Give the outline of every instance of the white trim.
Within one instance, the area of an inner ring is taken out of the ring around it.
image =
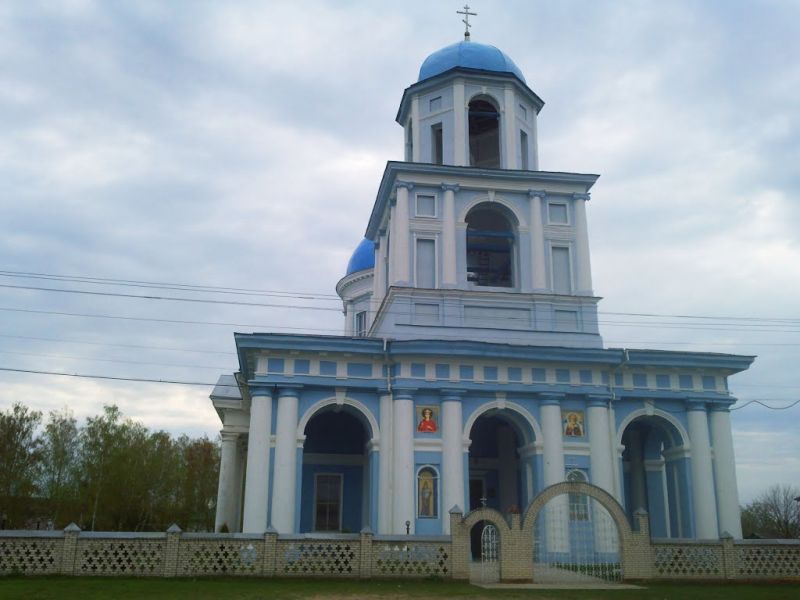
[[[575,279],[574,254],[573,243],[559,240],[548,240],[549,268],[550,289],[555,294],[563,294],[555,291],[553,252],[554,248],[565,249],[568,251],[568,262],[569,272],[568,276],[570,288],[565,295],[574,295],[576,288]]]
[[[667,449],[663,455],[666,456],[676,449],[682,446],[684,450],[688,450],[690,446],[688,433],[681,423],[671,414],[659,409],[653,409],[652,414],[645,408],[633,411],[624,418],[617,430],[617,443],[623,447],[622,438],[624,431],[631,422],[637,418],[645,416],[657,416],[662,418],[675,427],[682,439],[677,441],[673,439],[670,431],[666,430],[667,435],[669,436],[674,445],[672,449]]]
[[[438,202],[438,193],[434,191],[430,192],[415,192],[414,213],[415,218],[430,219],[435,219],[439,217]],[[420,196],[433,198],[433,209],[434,211],[433,215],[428,215],[420,214],[418,201]]]
[[[418,270],[418,241],[433,241],[433,252],[434,284],[433,288],[422,288],[425,289],[438,289],[440,277],[439,270],[439,264],[438,249],[439,245],[438,234],[434,234],[425,232],[413,232],[413,238],[414,260],[413,264],[414,272],[414,286],[418,287],[419,283]]]
[[[371,429],[371,436],[369,442],[378,443],[380,439],[379,426],[377,421],[371,410],[365,405],[357,400],[352,399],[348,397],[338,398],[336,396],[320,400],[308,408],[303,414],[298,423],[297,434],[298,438],[304,435],[305,428],[311,418],[324,407],[332,405],[346,405],[354,408],[366,418]]]
[[[519,416],[523,418],[533,431],[534,439],[524,439],[520,440],[522,447],[543,439],[541,428],[536,420],[530,412],[522,406],[514,402],[505,401],[504,409],[518,413]],[[462,438],[464,443],[468,445],[470,442],[470,436],[471,430],[476,420],[483,414],[491,410],[500,410],[500,402],[496,400],[482,404],[473,411],[467,419],[464,425]],[[522,432],[525,437],[528,432]]]
[[[565,200],[552,199],[554,200],[547,199],[547,208],[546,212],[548,225],[565,227],[573,225],[572,220],[570,217],[569,201]],[[556,222],[551,219],[550,207],[555,205],[564,206],[566,214],[566,222]]]
[[[317,532],[317,526],[316,520],[317,510],[317,496],[318,478],[321,476],[332,477],[337,477],[339,481],[339,518],[338,529],[335,531],[342,532],[343,514],[344,507],[343,502],[343,473],[326,473],[322,472],[313,474],[314,475],[313,515],[312,531]],[[330,532],[330,530],[326,530],[325,531]]]

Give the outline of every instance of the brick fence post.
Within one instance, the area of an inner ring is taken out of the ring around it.
[[[73,522],[68,525],[64,530],[64,534],[61,559],[59,572],[63,575],[74,575],[75,566],[77,554],[77,545],[78,539],[81,529]]]
[[[451,575],[453,579],[465,580],[469,579],[469,560],[470,548],[469,531],[463,526],[463,514],[460,507],[455,506],[449,511],[451,538],[451,549],[450,553],[451,567]]]
[[[640,509],[633,514],[638,530],[631,532],[630,537],[622,540],[623,549],[622,564],[624,579],[648,579],[652,577],[654,566],[654,557],[649,528],[649,516],[646,510]]]
[[[178,525],[173,523],[166,531],[166,540],[164,554],[163,573],[164,577],[174,577],[178,574],[179,568],[179,561],[180,545],[182,530]]]
[[[736,566],[736,560],[733,536],[729,532],[725,532],[721,535],[722,551],[723,575],[725,579],[734,579],[737,577]]]
[[[360,578],[371,578],[372,574],[372,551],[373,533],[369,527],[364,527],[360,533],[360,563],[359,574]]]
[[[501,582],[508,583],[532,582],[533,556],[532,550],[533,542],[533,536],[527,536],[521,526],[521,516],[517,513],[510,513],[510,530],[505,539],[500,540],[500,570]]]
[[[264,543],[263,564],[262,569],[264,577],[274,577],[276,574],[277,550],[277,541],[278,533],[271,525],[264,534]]]

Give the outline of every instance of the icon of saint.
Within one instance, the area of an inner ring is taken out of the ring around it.
[[[433,420],[433,410],[430,408],[422,408],[422,419],[418,425],[418,432],[437,432],[438,428],[435,420]]]
[[[564,434],[565,436],[578,437],[582,437],[583,435],[582,425],[579,418],[578,414],[574,412],[567,413],[567,417]]]

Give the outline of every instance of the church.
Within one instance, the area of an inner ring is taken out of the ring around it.
[[[492,507],[504,514],[521,512],[544,488],[563,481],[585,481],[608,491],[629,516],[646,509],[653,538],[717,539],[724,533],[742,537],[729,409],[735,400],[728,391],[727,378],[748,368],[754,357],[727,354],[604,347],[598,324],[598,302],[592,279],[586,206],[599,175],[539,170],[537,123],[544,104],[513,60],[494,46],[465,39],[430,54],[421,65],[418,79],[403,91],[395,121],[402,127],[406,160],[387,162],[364,233],[335,289],[343,301],[345,320],[342,336],[259,333],[235,333],[239,372],[221,376],[210,397],[221,421],[221,461],[216,512],[216,531],[289,534],[356,533],[366,528],[377,534],[448,535],[448,511]],[[571,520],[587,520],[587,513],[570,508]]]

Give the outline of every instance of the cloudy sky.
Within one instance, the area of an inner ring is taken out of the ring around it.
[[[343,322],[333,289],[365,227],[384,164],[402,158],[402,131],[393,120],[403,89],[414,82],[427,54],[462,37],[458,1],[115,2],[10,0],[0,4],[0,366],[11,369],[207,383],[236,368],[232,332],[261,330],[338,333]],[[589,208],[595,292],[602,297],[602,331],[607,345],[758,354],[753,369],[730,380],[740,404],[756,399],[776,408],[800,399],[797,358],[800,347],[800,207],[800,59],[798,1],[474,1],[474,40],[498,45],[515,60],[546,105],[540,116],[541,169],[600,173]],[[214,436],[220,425],[208,399],[209,387],[107,380],[0,371],[0,410],[17,401],[44,412],[69,406],[81,420],[111,402],[152,428]],[[747,501],[772,482],[800,485],[800,443],[796,432],[800,405],[779,412],[753,403],[733,413],[741,500]],[[716,320],[614,313],[726,317]],[[175,297],[192,301],[145,299],[141,296]]]

